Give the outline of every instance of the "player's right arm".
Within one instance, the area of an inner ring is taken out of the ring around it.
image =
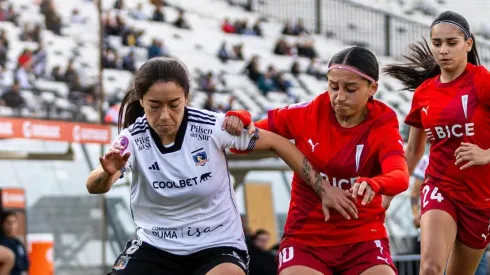
[[[415,178],[415,181],[410,194],[410,199],[411,207],[413,215],[413,222],[415,227],[418,228],[420,227],[420,196],[421,186],[423,183],[425,176],[425,171],[428,165],[428,157],[426,154],[417,165],[417,166],[412,174]]]
[[[110,150],[101,157],[99,159],[101,165],[90,173],[86,183],[86,188],[90,194],[98,194],[107,193],[120,176],[121,178],[122,172],[127,166],[131,155],[129,140],[123,133],[117,137]]]

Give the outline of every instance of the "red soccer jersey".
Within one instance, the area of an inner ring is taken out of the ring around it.
[[[403,145],[398,129],[399,125],[394,111],[384,104],[375,100],[368,100],[368,114],[364,122],[352,128],[344,128],[337,122],[327,91],[310,102],[292,105],[279,109],[269,111],[267,128],[272,131],[284,137],[295,140],[296,145],[312,164],[314,168],[324,176],[328,174],[328,179],[333,186],[349,190],[358,177],[369,178],[379,176],[382,172],[382,161],[392,155],[403,156]],[[356,203],[359,213],[357,220],[347,220],[332,208],[330,212],[331,216],[329,221],[325,222],[319,197],[296,173],[293,178],[290,206],[284,232],[283,243],[300,243],[311,246],[330,246],[374,240],[383,238],[387,236],[384,224],[385,212],[381,204],[382,199],[380,193],[387,193],[394,195],[406,189],[408,185],[408,172],[406,182],[393,183],[387,190],[380,189],[371,203],[366,206],[361,205],[362,198]],[[264,120],[257,125],[264,124]]]
[[[429,164],[426,174],[435,180],[434,184],[452,199],[468,206],[479,208],[490,208],[490,165],[474,166],[462,171],[455,163],[455,151],[462,142],[473,143],[483,149],[490,149],[490,73],[483,66],[475,66],[469,63],[463,74],[456,79],[448,83],[441,83],[438,76],[427,80],[416,90],[413,98],[411,110],[407,117],[405,122],[411,126],[424,129],[431,144]],[[423,194],[423,201],[433,198],[437,198],[437,194]]]

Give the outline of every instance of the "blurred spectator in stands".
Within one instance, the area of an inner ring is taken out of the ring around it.
[[[164,14],[162,10],[162,6],[159,4],[157,4],[155,8],[155,10],[152,17],[152,20],[158,22],[165,22],[165,18]]]
[[[233,104],[235,100],[235,98],[234,96],[230,96],[227,104],[224,104],[220,103],[216,108],[215,112],[221,113],[225,113],[233,109]]]
[[[51,73],[51,79],[55,81],[63,82],[65,79],[64,80],[64,76],[60,71],[60,66],[54,66]]]
[[[41,0],[40,5],[40,10],[41,14],[46,15],[46,14],[48,10],[52,0]]]
[[[275,262],[275,256],[271,253],[267,247],[268,242],[270,241],[270,236],[269,232],[263,229],[258,229],[252,237],[250,242],[248,243],[248,247],[250,259],[249,268],[249,275],[277,275],[277,268]]]
[[[31,32],[31,34],[33,41],[39,43],[41,41],[42,29],[41,24],[36,24],[34,28]]]
[[[109,48],[110,49],[105,50],[103,56],[103,68],[112,69],[117,69],[119,68],[118,63],[118,56],[117,52],[113,49]]]
[[[191,29],[191,28],[187,21],[184,17],[184,10],[180,9],[179,8],[179,12],[178,17],[174,23],[172,24],[175,26],[179,28],[186,29]]]
[[[226,41],[223,41],[218,52],[218,58],[222,61],[220,62],[226,63],[230,58],[230,54],[227,49],[227,45]]]
[[[321,68],[321,64],[319,60],[316,58],[311,58],[310,61],[310,63],[307,68],[306,73],[310,75],[314,76],[318,79],[326,79],[326,72],[322,72]]]
[[[275,85],[279,91],[281,91],[289,95],[290,95],[290,89],[292,86],[293,85],[289,81],[284,78],[284,74],[281,72],[280,72],[276,74],[275,81]]]
[[[301,34],[299,40],[298,38],[297,48],[297,52],[298,56],[310,58],[314,58],[318,55],[317,54],[314,48],[314,41],[311,37],[307,37]]]
[[[209,94],[216,92],[217,81],[213,75],[213,72],[210,71],[205,75],[201,77],[200,84],[200,88],[204,91],[208,93],[208,96],[210,96]]]
[[[233,45],[232,50],[229,57],[232,60],[244,60],[243,51],[243,44],[235,44],[237,45]]]
[[[78,73],[74,67],[74,60],[72,59],[71,58],[68,62],[65,72],[64,77],[64,82],[68,83],[72,83],[77,76],[78,78]]]
[[[139,30],[135,30],[134,28],[126,28],[122,35],[122,44],[125,46],[138,46],[138,47],[142,46],[141,40],[141,36],[142,36],[144,32]]]
[[[254,35],[260,36],[262,37],[263,35],[261,26],[261,22],[258,18],[255,23],[253,27],[253,32],[256,34]]]
[[[265,74],[260,75],[259,80],[258,78],[257,86],[264,96],[266,96],[268,92],[276,90],[276,88],[273,74],[272,73],[269,69]]]
[[[57,35],[61,35],[61,19],[56,10],[52,2],[51,1],[46,12],[45,17],[45,25],[47,29],[51,31],[55,34]]]
[[[2,213],[0,220],[1,227],[2,231],[2,235],[0,239],[0,245],[4,246],[10,249],[15,255],[15,263],[10,275],[17,275],[26,274],[23,272],[27,272],[29,268],[29,263],[25,246],[17,236],[19,235],[18,229],[19,225],[18,217],[15,212],[11,212],[7,211],[7,212]]]
[[[309,34],[305,27],[302,19],[298,19],[298,20],[296,24],[293,29],[293,31],[294,35],[307,34]]]
[[[209,94],[203,106],[203,109],[211,111],[214,111],[214,101],[212,93],[210,96]]]
[[[252,80],[256,84],[258,80],[261,75],[261,73],[259,70],[259,57],[256,55],[254,55],[243,71],[244,74],[248,74],[247,75],[251,81]]]
[[[154,57],[165,56],[169,56],[168,50],[167,49],[163,44],[163,42],[155,38],[152,40],[152,44],[148,47],[148,59],[150,59]]]
[[[71,21],[71,23],[76,24],[84,24],[86,22],[86,18],[82,16],[77,8],[76,8],[72,10]]]
[[[143,12],[143,5],[142,3],[138,3],[136,9],[131,10],[129,13],[130,16],[137,20],[146,20],[148,19],[147,15]]]
[[[14,82],[11,88],[1,96],[0,105],[4,105],[10,107],[14,109],[19,109],[26,106],[24,98],[20,95],[20,86],[18,81],[14,79]]]
[[[33,84],[32,85],[31,74],[32,70],[31,65],[31,61],[28,61],[18,68],[16,73],[15,75],[15,79],[19,82],[21,90],[22,89],[26,89],[35,90],[35,88]]]
[[[47,53],[42,43],[40,41],[38,49],[34,52],[32,59],[32,64],[33,72],[36,77],[40,77],[44,75],[45,74],[46,66]]]
[[[0,66],[3,68],[5,68],[8,60],[8,49],[6,45],[5,46],[5,42],[1,37],[0,39]]]
[[[68,85],[70,89],[69,98],[69,99],[82,104],[87,104],[89,105],[94,102],[95,96],[94,97],[95,92],[95,88],[94,86],[90,86],[82,85],[80,78],[77,74]]]
[[[135,60],[134,53],[133,51],[130,51],[129,54],[123,57],[122,67],[123,69],[131,72],[135,72],[136,70]]]
[[[124,8],[124,1],[122,0],[116,0],[114,3],[113,8],[119,10],[123,10]]]
[[[8,21],[12,23],[17,26],[18,26],[18,17],[19,15],[15,12],[12,4],[11,3],[8,7],[6,14],[6,21]]]
[[[8,49],[9,47],[9,41],[7,37],[6,31],[5,30],[1,30],[0,33],[0,39],[4,41],[3,42],[6,48]]]
[[[223,32],[228,33],[235,33],[236,31],[235,27],[234,25],[230,23],[230,19],[229,18],[225,18],[223,22],[222,27]]]
[[[294,61],[291,67],[291,74],[296,77],[298,77],[301,72],[300,69],[299,63],[298,61]]]
[[[274,54],[281,55],[290,55],[292,54],[292,50],[285,38],[281,38],[276,42],[274,50]]]
[[[282,33],[284,35],[295,35],[294,31],[294,27],[292,26],[290,22],[286,22],[283,28]]]
[[[4,246],[0,246],[0,274],[5,274],[9,275],[11,272],[14,266],[15,262],[15,256],[12,250]]]
[[[248,23],[246,19],[244,20],[236,19],[234,23],[235,31],[235,33],[240,34],[245,34],[245,33],[247,30],[247,25]]]
[[[24,23],[23,30],[22,29],[20,36],[19,34],[19,39],[22,41],[31,41],[33,40],[32,37],[30,29],[29,31],[29,27],[28,23]]]

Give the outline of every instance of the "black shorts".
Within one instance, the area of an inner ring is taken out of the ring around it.
[[[189,255],[177,255],[170,253],[164,251],[139,240],[132,240],[127,243],[125,250],[117,258],[110,274],[115,275],[137,275],[141,274],[184,275],[204,275],[212,269],[222,263],[231,263],[239,266],[248,275],[249,256],[247,252],[233,247],[218,247],[205,249]]]

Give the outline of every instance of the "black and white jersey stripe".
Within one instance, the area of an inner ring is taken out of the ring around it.
[[[138,134],[146,132],[149,128],[149,125],[146,118],[144,118],[140,121],[137,121],[129,128],[128,129],[131,135],[134,136]]]
[[[188,108],[188,121],[191,122],[208,125],[214,126],[216,123],[216,116],[191,108]]]

